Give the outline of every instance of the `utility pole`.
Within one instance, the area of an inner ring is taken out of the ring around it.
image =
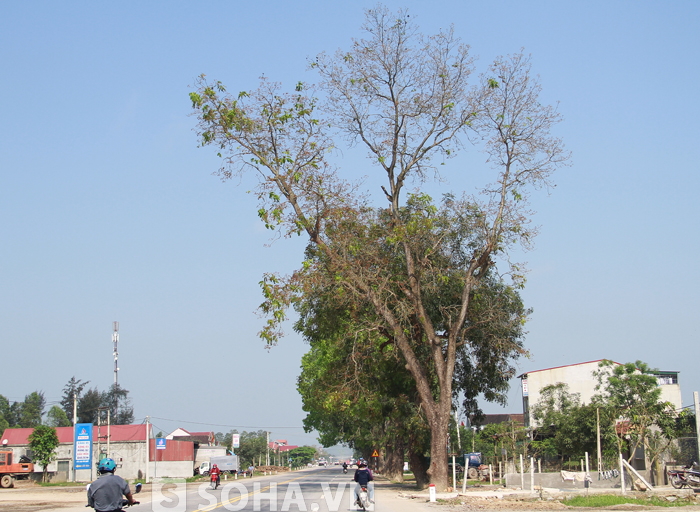
[[[270,464],[270,457],[269,453],[270,449],[269,442],[269,437],[270,431],[266,432],[267,436],[267,446],[266,465],[269,466]]]
[[[145,449],[146,455],[145,483],[149,483],[149,476],[150,442],[150,437],[149,432],[150,434],[149,415],[146,418],[146,451]]]
[[[100,449],[99,449],[102,436],[101,435],[100,427],[103,423],[103,411],[107,410],[107,433],[105,437],[106,439],[106,457],[110,457],[110,436],[111,430],[110,407],[100,407],[97,409],[98,415],[98,463],[101,458],[102,453]]]
[[[75,451],[76,428],[77,418],[77,394],[74,388],[73,399],[73,429],[74,451]],[[75,466],[74,468],[76,457],[74,452],[73,457],[72,466],[73,467],[72,476],[72,481],[74,482],[76,481]]]
[[[700,461],[700,401],[699,394],[696,390],[694,393],[694,403],[696,426],[697,445],[698,455],[698,461]]]
[[[107,429],[108,427],[107,434],[107,457],[111,457],[110,447],[111,427],[110,410],[111,409],[107,408]]]
[[[601,442],[600,425],[600,421],[599,408],[596,409],[597,415],[597,454],[599,478],[602,471],[602,457]]]
[[[97,459],[98,465],[101,458],[101,449],[100,445],[101,431],[100,427],[101,425],[101,408],[97,408],[97,424],[98,428],[97,435]]]
[[[458,448],[460,454],[461,452],[461,442],[460,429],[460,425],[458,421],[457,413],[455,410],[454,415],[456,424],[458,441]]]

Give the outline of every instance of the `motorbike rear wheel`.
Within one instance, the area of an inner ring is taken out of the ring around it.
[[[670,482],[672,486],[676,489],[680,489],[685,486],[685,484],[677,474],[672,474],[674,475],[670,475]]]
[[[367,490],[363,488],[359,496],[358,503],[361,510],[366,511],[369,507],[369,494]]]

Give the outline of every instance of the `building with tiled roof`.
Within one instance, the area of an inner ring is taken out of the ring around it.
[[[144,478],[148,475],[150,479],[160,476],[179,477],[189,477],[193,475],[194,455],[194,444],[190,441],[167,440],[164,450],[156,450],[152,427],[144,424],[136,425],[92,426],[92,468],[74,470],[74,427],[57,427],[56,431],[59,441],[56,460],[47,467],[50,482],[58,482],[73,479],[73,471],[77,481],[91,481],[97,477],[96,470],[97,463],[101,458],[109,457],[115,460],[118,474],[126,479]],[[33,428],[7,428],[0,438],[0,444],[5,448],[11,448],[16,459],[23,455],[33,458],[28,439],[32,432]],[[38,465],[34,465],[37,479],[43,469]]]

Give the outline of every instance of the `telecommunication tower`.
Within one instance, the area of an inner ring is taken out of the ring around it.
[[[113,344],[114,366],[114,380],[115,390],[118,383],[118,370],[119,372],[118,363],[118,356],[119,326],[119,322],[114,320],[113,325],[113,333],[112,338]]]

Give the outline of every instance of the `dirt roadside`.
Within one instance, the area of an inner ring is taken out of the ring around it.
[[[605,512],[605,510],[620,511],[670,510],[667,507],[631,505],[618,505],[605,509],[567,506],[564,502],[565,497],[578,493],[566,492],[543,492],[534,498],[529,492],[520,492],[487,486],[468,490],[465,494],[457,493],[438,494],[436,503],[429,503],[429,494],[424,491],[418,491],[407,485],[397,484],[378,478],[376,484],[378,510],[380,502],[383,509],[387,508],[404,512],[442,512],[493,511],[497,510],[502,511],[586,511]],[[694,496],[691,490],[680,491],[659,489],[655,494],[661,497],[667,496],[670,502],[683,497]],[[697,505],[684,506],[676,509],[685,512],[700,512],[700,495],[694,495]],[[633,497],[643,497],[645,493],[629,493]]]
[[[438,494],[438,503],[430,503],[428,495],[425,491],[419,491],[409,485],[396,484],[378,477],[375,488],[377,505],[377,512],[441,512],[506,511],[510,512],[525,511],[539,512],[544,511],[571,510],[590,511],[590,508],[573,508],[562,503],[563,495],[543,493],[541,497],[532,497],[527,493],[516,493],[510,494],[497,492],[493,489],[474,489],[464,494]],[[54,510],[62,512],[85,512],[86,494],[84,485],[65,487],[42,487],[34,483],[24,482],[17,482],[14,489],[0,489],[0,511],[27,512],[46,512]],[[606,510],[615,511],[633,511],[660,510],[660,508],[635,505],[617,505]],[[700,499],[697,505],[683,506],[678,511],[687,512],[700,512]],[[150,495],[150,484],[142,489],[144,497]],[[605,512],[600,509],[594,509],[598,512]]]
[[[42,487],[32,482],[16,481],[14,488],[6,489],[0,489],[0,511],[36,512],[53,508],[84,506],[86,502],[86,494],[85,485],[79,485],[67,487]]]

